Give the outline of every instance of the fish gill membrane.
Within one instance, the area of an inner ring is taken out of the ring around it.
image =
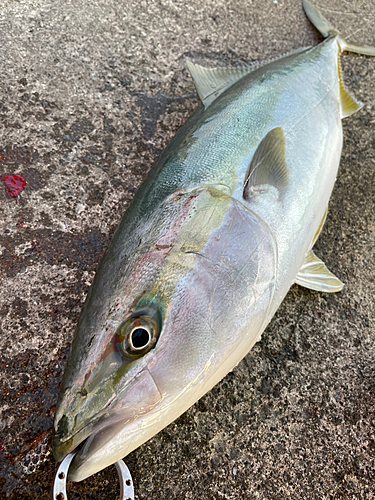
[[[79,448],[69,472],[70,480],[80,481],[116,462],[156,434],[185,411],[216,384],[244,357],[259,338],[293,283],[324,292],[339,292],[343,285],[313,252],[312,248],[322,228],[339,165],[342,145],[341,119],[360,109],[361,105],[343,86],[339,57],[343,50],[374,56],[375,48],[348,43],[308,1],[304,0],[303,5],[309,18],[326,39],[319,46],[300,50],[255,67],[236,69],[207,69],[187,63],[203,104],[174,137],[144,182],[124,216],[99,267],[88,294],[73,340],[58,399],[54,425],[53,454],[58,461]]]

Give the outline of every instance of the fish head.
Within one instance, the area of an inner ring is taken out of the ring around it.
[[[70,480],[80,481],[120,459],[149,439],[180,415],[220,380],[251,348],[270,318],[269,310],[275,284],[277,253],[275,240],[266,225],[247,207],[216,188],[206,187],[185,193],[177,191],[141,220],[142,224],[130,224],[135,217],[126,216],[115,235],[102,261],[89,292],[75,333],[61,387],[56,411],[53,449],[56,460],[79,448],[69,472]]]

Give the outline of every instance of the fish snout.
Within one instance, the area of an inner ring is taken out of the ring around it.
[[[55,422],[55,433],[53,441],[53,452],[56,460],[61,461],[67,454],[79,449],[71,465],[69,472],[69,480],[80,481],[115,462],[129,453],[141,443],[137,444],[138,439],[142,442],[148,439],[147,431],[147,427],[143,430],[140,421],[145,416],[161,402],[163,397],[148,369],[145,368],[124,387],[110,404],[99,412],[90,420],[84,421],[78,414],[75,418],[68,413],[64,414]]]

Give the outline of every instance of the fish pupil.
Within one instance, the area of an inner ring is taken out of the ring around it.
[[[147,346],[150,340],[150,335],[148,331],[146,329],[142,328],[137,328],[132,332],[131,336],[131,340],[132,344],[135,349],[139,349],[143,348]]]

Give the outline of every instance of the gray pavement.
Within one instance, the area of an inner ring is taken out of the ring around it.
[[[318,43],[321,39],[303,13],[300,0],[163,1],[65,0],[45,1],[3,0],[0,9],[0,179],[9,174],[23,175],[29,186],[17,200],[6,198],[4,186],[0,190],[0,498],[47,499],[56,466],[50,453],[51,431],[57,391],[80,308],[99,261],[121,217],[145,175],[169,140],[197,105],[197,98],[185,65],[187,59],[206,66],[233,65],[272,58],[295,48]],[[375,326],[374,317],[375,86],[375,60],[350,54],[342,58],[346,85],[366,106],[344,122],[344,147],[341,166],[324,230],[316,246],[316,252],[345,284],[343,292],[329,297],[294,286],[260,341],[234,371],[182,417],[125,459],[133,474],[138,499],[265,499],[375,499]],[[375,45],[375,1],[319,0],[319,6],[332,23],[353,41]],[[69,485],[70,498],[116,499],[119,483],[113,466],[80,484]]]

